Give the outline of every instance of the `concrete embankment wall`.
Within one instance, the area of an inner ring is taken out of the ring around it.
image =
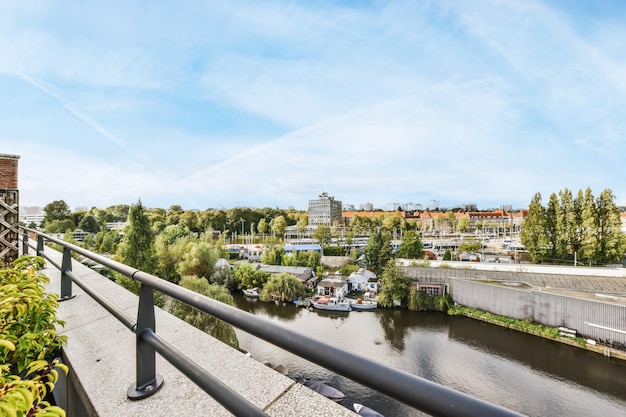
[[[454,278],[450,278],[450,289],[453,300],[462,305],[521,320],[528,319],[541,324],[552,327],[560,326],[574,329],[584,337],[597,340],[601,339],[626,344],[626,333],[624,327],[626,320],[626,306],[622,305],[561,295],[535,290],[523,290],[485,283]]]

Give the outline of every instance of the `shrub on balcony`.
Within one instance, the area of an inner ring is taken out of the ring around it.
[[[67,337],[56,334],[56,326],[65,324],[56,318],[57,295],[45,293],[44,284],[48,282],[48,278],[35,272],[43,267],[43,259],[35,256],[22,256],[15,261],[12,266],[0,269],[0,365],[0,412],[7,416],[65,415],[64,411],[44,400],[47,394],[52,391],[58,376],[55,366],[67,373],[67,368],[54,359]]]

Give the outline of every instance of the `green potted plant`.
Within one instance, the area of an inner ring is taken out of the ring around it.
[[[61,346],[66,340],[66,336],[58,335],[55,327],[65,324],[55,316],[58,303],[56,294],[46,293],[44,285],[50,279],[36,272],[42,268],[44,262],[41,257],[23,256],[14,261],[13,265],[0,269],[0,364],[0,409],[4,415],[19,417],[24,416],[64,416],[65,412],[48,401],[47,396],[52,390],[58,378],[57,368],[67,373],[67,367],[54,358],[59,355]]]

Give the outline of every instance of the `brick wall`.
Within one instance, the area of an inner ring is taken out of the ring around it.
[[[18,162],[19,156],[15,155],[0,154],[0,189],[11,190],[18,190]]]

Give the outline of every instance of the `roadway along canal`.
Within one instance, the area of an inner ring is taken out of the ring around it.
[[[463,317],[452,317],[439,313],[413,312],[405,310],[379,309],[374,312],[353,312],[334,315],[298,308],[292,305],[277,305],[235,295],[235,305],[239,308],[269,319],[348,351],[358,354],[530,416],[624,416],[626,408],[626,362],[583,350]],[[255,359],[286,367],[290,377],[304,376],[319,379],[343,391],[346,397],[341,403],[350,409],[353,402],[362,403],[378,411],[387,417],[425,415],[398,402],[315,365],[245,333],[237,330],[241,348],[249,351]]]

